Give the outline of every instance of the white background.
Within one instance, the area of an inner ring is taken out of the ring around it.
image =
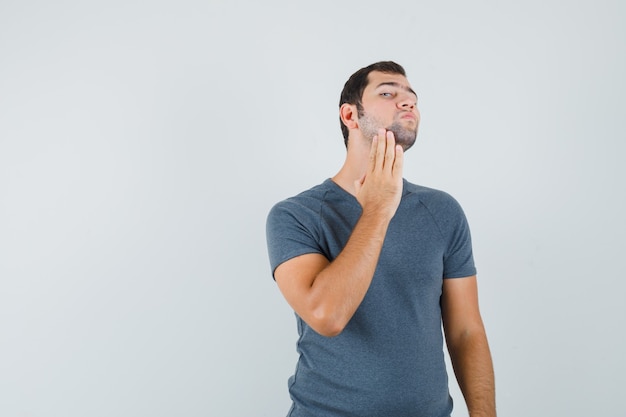
[[[283,416],[288,409],[287,379],[295,369],[296,320],[271,279],[265,244],[265,218],[272,204],[333,176],[345,157],[337,113],[339,92],[350,73],[375,61],[391,59],[403,65],[420,99],[422,122],[417,145],[407,154],[405,176],[411,181],[450,192],[463,205],[472,228],[482,310],[494,357],[500,416],[624,416],[623,391],[626,385],[624,277],[625,194],[626,6],[619,0],[325,2],[256,1],[1,1],[0,6],[0,415],[5,417],[50,416]],[[457,416],[467,415],[457,387],[452,384]]]

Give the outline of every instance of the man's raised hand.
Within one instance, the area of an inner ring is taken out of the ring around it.
[[[363,209],[363,214],[370,213],[383,216],[387,216],[389,221],[393,216],[400,202],[402,191],[403,148],[396,144],[394,134],[381,128],[372,141],[367,169],[363,177],[355,183],[356,197]]]

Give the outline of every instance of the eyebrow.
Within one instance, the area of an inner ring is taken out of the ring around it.
[[[411,88],[409,87],[396,82],[382,82],[375,88],[377,89],[381,87],[382,86],[391,86],[399,88],[409,92],[413,94],[417,97],[418,97],[416,92]]]

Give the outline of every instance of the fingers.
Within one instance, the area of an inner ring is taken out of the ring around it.
[[[375,135],[372,140],[369,157],[369,171],[372,172],[376,169],[377,154],[378,146],[378,136]]]
[[[395,156],[395,138],[393,132],[387,130],[386,135],[386,146],[384,158],[384,164],[383,168],[384,168],[388,171],[392,171],[394,164]]]
[[[354,182],[354,186],[357,194],[359,193],[362,187],[366,177],[366,174],[362,174],[364,175],[359,179],[355,181]]]
[[[377,137],[376,158],[375,168],[378,170],[382,170],[385,165],[387,142],[386,134],[384,129],[379,129]]]
[[[377,213],[381,215],[393,217],[401,198],[402,184],[403,150],[401,146],[396,144],[393,132],[380,129],[372,140],[369,156],[369,165],[364,175],[354,183],[357,198],[364,210]]]
[[[403,169],[403,165],[404,151],[401,145],[395,145],[395,159],[393,164],[392,175],[395,177],[402,177],[403,173],[402,171]]]
[[[399,169],[401,170],[402,161],[400,161],[400,166],[396,168],[396,161],[399,153],[401,159],[403,156],[403,151],[401,146],[395,144],[395,137],[393,132],[382,129],[379,129],[378,134],[374,136],[371,145],[369,159],[369,164],[370,172],[386,169],[391,172],[395,172]]]

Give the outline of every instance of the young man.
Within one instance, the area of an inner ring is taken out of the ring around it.
[[[340,99],[340,119],[347,150],[345,163],[336,175],[311,189],[275,205],[269,214],[267,224],[268,249],[274,278],[284,297],[296,313],[299,334],[298,349],[300,355],[295,374],[290,378],[289,389],[293,404],[288,416],[419,417],[442,417],[450,415],[452,408],[444,359],[442,325],[454,369],[471,417],[495,417],[494,375],[488,344],[478,307],[477,286],[468,224],[458,203],[446,193],[409,183],[402,176],[404,154],[415,142],[420,119],[415,92],[411,89],[403,68],[394,62],[378,62],[355,72],[346,83]]]

